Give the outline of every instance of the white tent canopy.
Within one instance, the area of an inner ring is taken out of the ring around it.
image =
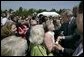
[[[41,14],[45,16],[50,16],[54,17],[61,16],[57,13],[55,12],[43,12],[41,13],[40,13],[36,16],[39,16]]]

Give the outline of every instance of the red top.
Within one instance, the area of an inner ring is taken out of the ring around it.
[[[18,27],[18,30],[16,31],[18,31],[20,36],[25,37],[26,33],[28,29],[29,28],[25,25],[20,26],[22,27]]]

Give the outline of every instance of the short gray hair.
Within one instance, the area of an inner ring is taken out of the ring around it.
[[[2,40],[1,41],[1,56],[24,56],[25,54],[25,52],[27,49],[28,48],[26,39],[22,39],[21,37],[11,36],[10,36]]]
[[[37,25],[35,26],[34,26],[31,28],[29,41],[33,44],[42,44],[43,43],[44,33],[43,25]]]

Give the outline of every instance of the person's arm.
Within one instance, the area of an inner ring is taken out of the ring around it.
[[[74,39],[80,36],[78,35],[80,34],[75,33],[71,34],[73,35],[65,36],[65,40],[69,40],[74,38]]]
[[[74,33],[71,35],[65,36],[65,39],[70,40],[71,38],[72,40],[75,35],[76,37],[76,33]]]
[[[64,40],[68,40],[77,39],[79,39],[77,38],[81,36],[76,32],[71,35],[65,36],[58,36],[57,40],[59,41],[59,40],[63,39]]]

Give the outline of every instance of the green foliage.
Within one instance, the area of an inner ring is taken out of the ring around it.
[[[13,10],[14,9],[9,9],[9,13],[11,13]]]
[[[14,11],[15,13],[15,15],[19,16],[23,16],[34,15],[32,14],[36,12],[37,14],[45,11],[47,11],[49,10],[43,9],[37,9],[37,10],[33,8],[27,9],[25,9],[21,7],[18,7],[20,8],[15,11],[13,9],[9,9],[8,12]],[[52,12],[56,12],[60,14],[64,9],[57,10],[53,8],[50,10]],[[6,10],[2,11],[1,9],[1,12],[8,11]]]
[[[52,8],[50,11],[52,12],[56,12],[56,10]]]

